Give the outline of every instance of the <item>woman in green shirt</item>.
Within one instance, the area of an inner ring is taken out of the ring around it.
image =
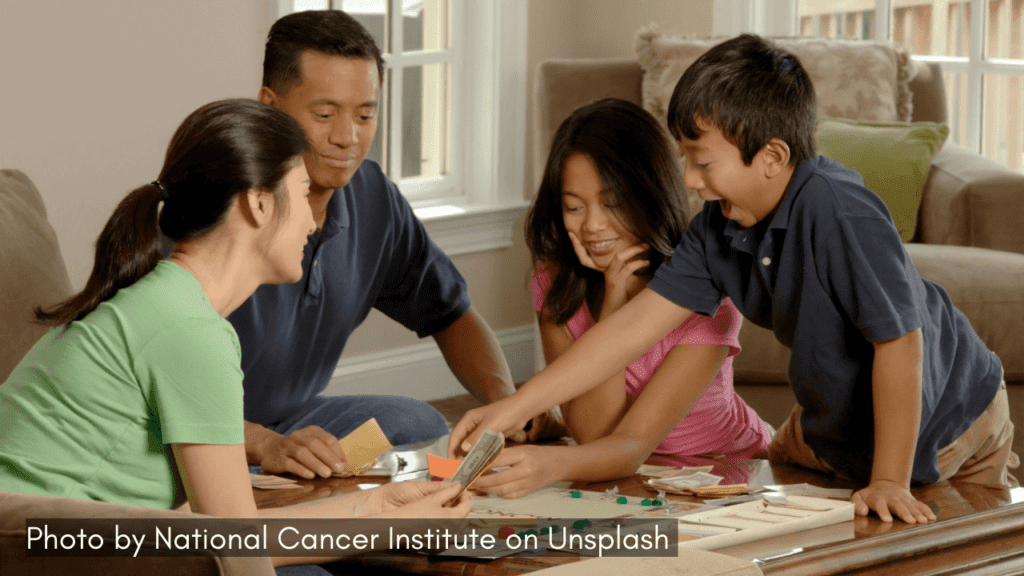
[[[186,119],[172,138],[158,179],[127,194],[97,239],[95,265],[84,290],[49,310],[37,310],[38,319],[55,325],[29,352],[0,388],[0,490],[54,495],[169,508],[187,501],[194,511],[228,518],[465,517],[470,510],[467,496],[452,507],[443,506],[458,494],[458,486],[447,483],[395,483],[315,505],[256,511],[244,449],[240,345],[232,326],[224,319],[262,284],[300,281],[304,247],[315,226],[307,199],[309,182],[302,156],[310,149],[302,129],[287,114],[252,100],[226,100],[203,106]],[[174,247],[170,257],[162,257],[168,240]],[[280,558],[274,564],[302,561],[298,558]],[[178,473],[185,489],[175,488]]]

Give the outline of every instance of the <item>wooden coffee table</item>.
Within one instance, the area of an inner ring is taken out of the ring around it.
[[[1024,574],[1024,488],[996,489],[958,482],[945,482],[911,489],[916,497],[930,506],[939,521],[925,525],[909,525],[901,522],[885,523],[874,517],[856,517],[854,521],[716,550],[718,552],[758,561],[765,575],[882,574],[916,575],[975,574]],[[581,559],[573,553],[552,552],[542,555],[522,553],[490,561],[430,556],[397,552],[372,553],[327,565],[340,573],[366,574],[401,573],[494,576],[517,575]],[[772,465],[765,461],[716,459],[705,461],[716,466],[715,473],[726,476],[725,483],[746,482],[752,486],[807,483],[823,487],[856,488],[852,483],[795,467]],[[300,489],[254,492],[259,508],[291,505],[353,491],[388,480],[376,478],[300,480]],[[617,485],[622,495],[651,496],[635,476],[611,482],[573,485],[577,488],[600,491]],[[674,499],[697,501],[687,496],[669,496]]]

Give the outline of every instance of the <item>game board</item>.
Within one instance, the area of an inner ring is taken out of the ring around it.
[[[847,501],[801,496],[783,496],[778,493],[769,493],[752,501],[725,506],[711,501],[705,504],[668,500],[660,505],[651,504],[651,499],[587,491],[574,491],[559,487],[546,487],[520,499],[507,499],[491,496],[473,498],[471,518],[485,521],[487,526],[497,526],[506,518],[509,525],[520,524],[525,517],[591,520],[592,530],[599,531],[609,529],[609,519],[674,518],[678,520],[680,547],[690,547],[708,550],[853,520],[853,504]]]

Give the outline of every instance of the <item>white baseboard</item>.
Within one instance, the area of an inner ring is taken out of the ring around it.
[[[324,394],[329,395],[362,394],[385,394],[405,396],[425,401],[430,401],[467,393],[451,372],[433,338],[414,345],[384,351],[344,358],[340,361]],[[515,382],[523,382],[534,374],[536,366],[537,334],[534,324],[496,331],[496,336],[509,364]]]

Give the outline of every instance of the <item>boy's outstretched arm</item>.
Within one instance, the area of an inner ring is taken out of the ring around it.
[[[929,507],[913,497],[909,490],[921,418],[922,339],[921,330],[917,329],[892,340],[873,343],[875,350],[872,379],[875,445],[870,485],[851,496],[858,515],[866,515],[873,509],[883,521],[891,522],[893,513],[908,524],[923,523],[937,519]]]
[[[448,452],[453,457],[460,451],[467,453],[485,429],[504,432],[521,428],[528,419],[554,406],[576,397],[610,378],[625,367],[688,318],[692,312],[673,303],[649,288],[645,288],[615,313],[602,320],[584,334],[568,351],[526,383],[512,396],[486,406],[469,411],[456,425],[451,435]]]

